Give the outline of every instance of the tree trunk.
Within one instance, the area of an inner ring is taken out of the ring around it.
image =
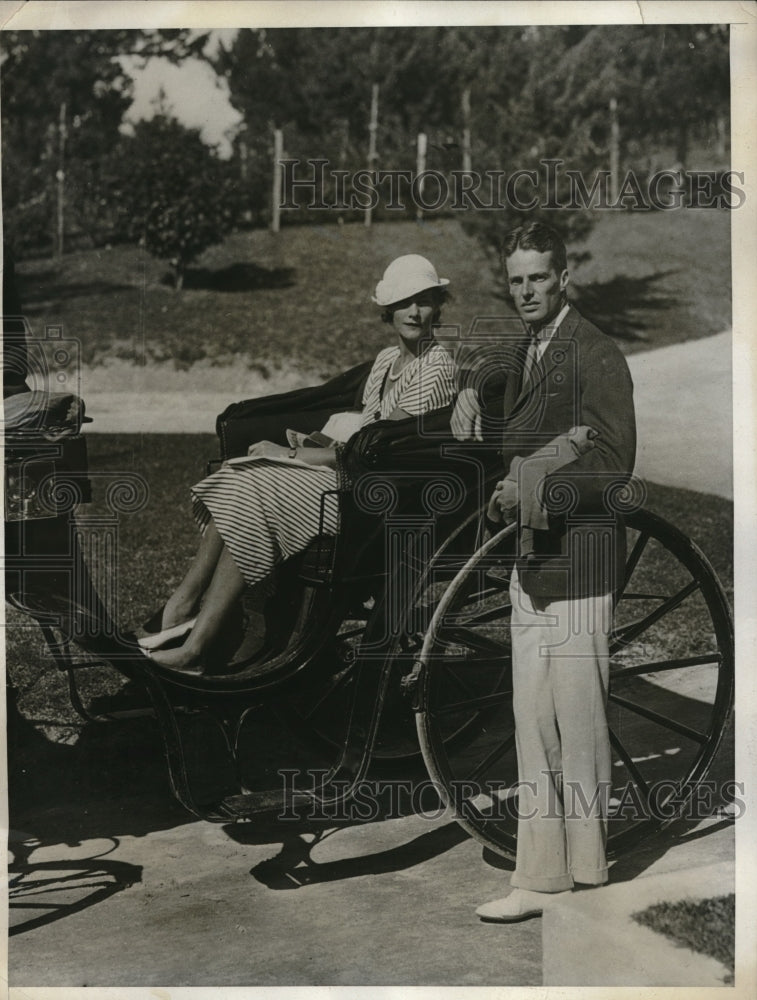
[[[471,145],[470,117],[471,113],[470,96],[470,88],[465,88],[462,94],[462,108],[463,122],[462,145],[462,168],[465,173],[470,173],[472,170]]]
[[[274,135],[273,172],[272,195],[272,204],[271,231],[277,234],[280,230],[281,201],[282,189],[281,161],[284,157],[283,144],[283,130],[275,128]]]
[[[721,161],[725,159],[726,153],[726,145],[727,125],[725,116],[721,113],[717,115],[716,124],[716,153]]]
[[[377,142],[376,137],[378,125],[378,113],[379,85],[374,83],[372,86],[371,99],[371,107],[369,125],[369,148],[367,162],[369,172],[374,170],[377,157]],[[364,223],[365,226],[370,227],[372,222],[372,208],[370,204],[365,210]]]
[[[615,97],[611,97],[609,104],[610,120],[610,148],[609,152],[610,164],[610,181],[611,201],[613,205],[617,202],[619,191],[619,170],[620,148],[620,133],[617,114],[617,101]]]
[[[423,175],[425,174],[426,166],[427,142],[427,135],[422,132],[417,135],[417,148],[416,177],[418,180],[418,192],[419,200],[422,201],[424,181]],[[416,218],[421,221],[423,217],[423,211],[420,205],[416,205]]]
[[[58,130],[58,166],[56,172],[57,185],[56,190],[56,224],[55,257],[62,258],[64,250],[64,234],[65,178],[65,150],[67,135],[66,117],[67,111],[66,102],[62,102],[60,108]]]
[[[676,132],[676,160],[681,170],[685,170],[688,158],[689,134],[688,124],[685,122],[679,122]]]

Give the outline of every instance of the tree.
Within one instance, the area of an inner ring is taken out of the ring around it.
[[[227,164],[220,160],[214,150],[202,141],[199,130],[187,128],[164,113],[136,124],[133,137],[123,137],[110,162],[110,199],[118,206],[120,230],[126,237],[141,241],[149,252],[158,258],[168,260],[174,272],[174,283],[177,290],[182,288],[186,268],[208,247],[222,241],[234,225],[238,208],[238,195]]]
[[[598,26],[584,30],[584,35],[549,62],[537,85],[538,98],[545,113],[535,122],[559,143],[571,142],[578,157],[590,161],[606,156],[609,129],[608,100],[616,97],[625,168],[639,165],[632,160],[648,158],[654,148],[667,145],[683,168],[687,164],[692,136],[697,132],[708,138],[716,132],[718,118],[728,114],[730,88],[728,30],[726,25],[694,25],[620,26]]]
[[[66,230],[83,231],[94,240],[110,221],[100,199],[101,166],[119,139],[119,129],[131,99],[132,81],[121,65],[121,56],[133,55],[143,59],[159,55],[176,62],[200,55],[208,37],[183,29],[151,31],[127,29],[87,31],[8,31],[0,36],[2,51],[2,143],[3,205],[7,230],[17,247],[37,248],[49,243],[54,231],[58,185],[65,176]]]

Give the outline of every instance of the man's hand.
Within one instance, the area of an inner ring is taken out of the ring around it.
[[[248,456],[259,458],[284,458],[288,457],[292,449],[267,441],[261,441],[254,444],[249,447],[247,453]]]
[[[497,483],[489,503],[487,511],[487,518],[496,523],[501,522],[509,524],[517,520],[518,496],[517,482],[513,479],[507,478]]]
[[[475,390],[471,388],[466,388],[459,393],[450,424],[453,436],[459,441],[472,440],[483,441],[481,410],[478,396]]]

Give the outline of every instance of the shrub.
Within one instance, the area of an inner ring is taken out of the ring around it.
[[[168,260],[173,270],[175,287],[181,289],[186,269],[205,249],[222,241],[231,230],[236,220],[238,195],[229,173],[229,168],[201,138],[198,130],[186,128],[174,119],[162,114],[137,124],[133,136],[123,138],[111,161],[109,170],[111,199],[115,204],[117,236],[138,240],[157,258]]]

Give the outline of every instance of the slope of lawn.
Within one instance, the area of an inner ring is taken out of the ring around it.
[[[174,292],[167,280],[167,266],[135,247],[121,246],[71,253],[59,261],[29,260],[19,263],[22,301],[37,336],[48,324],[62,325],[66,336],[80,340],[83,362],[89,366],[116,359],[169,371],[202,361],[202,386],[223,385],[224,374],[212,368],[230,365],[266,377],[276,372],[296,370],[324,378],[372,356],[387,342],[387,331],[378,320],[370,295],[386,264],[399,253],[418,252],[430,257],[441,275],[450,277],[453,299],[445,311],[445,322],[467,331],[475,318],[498,316],[513,311],[503,299],[495,265],[454,218],[419,222],[379,223],[369,229],[360,224],[285,226],[277,236],[266,231],[236,232],[218,247],[210,249],[188,274],[184,291]],[[583,312],[616,338],[625,352],[646,349],[719,332],[730,326],[730,216],[715,210],[683,210],[663,213],[602,213],[586,242],[569,248],[582,262],[573,269],[573,297]]]

